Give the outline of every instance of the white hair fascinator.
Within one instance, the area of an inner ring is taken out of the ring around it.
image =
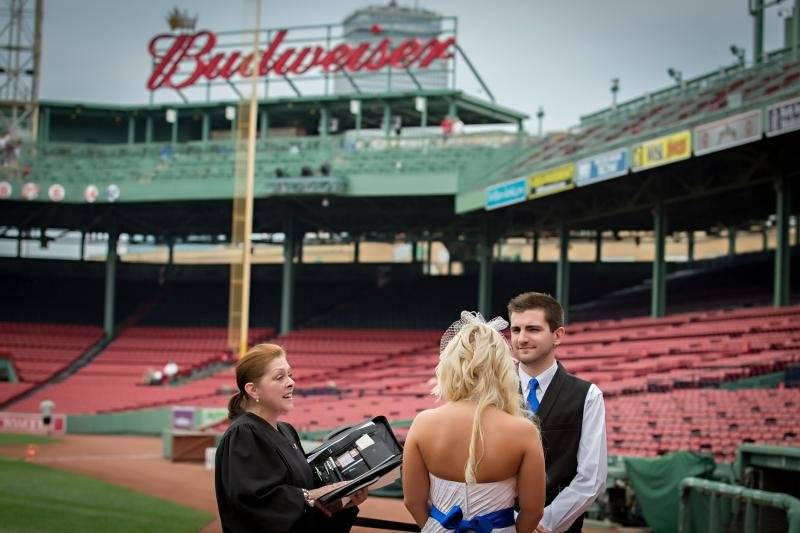
[[[498,316],[487,322],[479,312],[461,311],[461,318],[449,326],[445,331],[440,340],[440,354],[444,352],[445,348],[464,326],[469,325],[485,325],[499,332],[501,332],[509,326],[509,323],[501,317]]]

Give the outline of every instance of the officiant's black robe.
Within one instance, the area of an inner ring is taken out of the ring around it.
[[[257,415],[245,413],[235,418],[219,444],[216,455],[215,490],[223,531],[227,533],[260,532],[284,532],[291,533],[319,531],[348,532],[358,512],[357,508],[342,510],[329,518],[317,510],[307,507],[301,488],[314,489],[312,472],[304,456],[297,433],[291,425],[279,422],[277,430]]]

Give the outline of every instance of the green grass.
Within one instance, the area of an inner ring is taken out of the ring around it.
[[[57,439],[42,435],[34,435],[10,433],[0,433],[0,446],[24,445],[31,444],[46,444],[56,442]]]
[[[4,533],[59,532],[188,532],[197,532],[214,518],[208,513],[191,509],[84,476],[15,460],[0,458],[0,528]]]

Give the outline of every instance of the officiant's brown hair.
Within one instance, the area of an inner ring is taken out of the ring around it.
[[[266,374],[269,364],[275,359],[285,355],[285,351],[280,345],[265,343],[254,346],[238,360],[235,370],[238,392],[231,397],[228,404],[228,418],[232,420],[244,412],[250,399],[245,390],[245,385],[250,382],[256,383]]]
[[[507,307],[509,320],[513,312],[519,313],[535,309],[539,309],[543,310],[546,320],[552,333],[558,328],[564,326],[564,312],[560,303],[554,298],[548,294],[536,292],[528,292],[517,295],[510,300]]]

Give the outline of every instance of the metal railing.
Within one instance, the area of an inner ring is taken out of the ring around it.
[[[737,513],[730,520],[742,521],[738,529],[746,533],[754,533],[758,531],[772,530],[777,525],[767,523],[770,519],[765,516],[764,507],[786,513],[787,533],[800,533],[800,500],[790,495],[753,489],[691,477],[683,480],[680,487],[679,533],[692,533],[692,514],[689,508],[689,497],[693,491],[710,497],[707,519],[702,532],[714,533],[723,532],[723,515],[722,506],[723,500],[729,500],[745,506],[744,513]]]

